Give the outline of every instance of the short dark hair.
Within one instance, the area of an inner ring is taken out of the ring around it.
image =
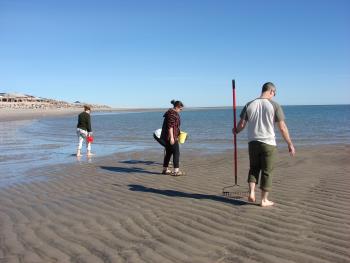
[[[90,109],[92,108],[88,105],[84,105],[84,111],[92,110]]]
[[[271,82],[265,82],[267,83],[263,84],[262,89],[262,93],[263,93],[270,90],[275,88],[275,85]]]
[[[171,104],[173,104],[174,107],[184,107],[183,103],[180,101],[173,100],[172,99]]]

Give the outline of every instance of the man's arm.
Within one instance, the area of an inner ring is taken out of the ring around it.
[[[279,121],[278,123],[278,127],[280,131],[282,136],[288,145],[288,149],[291,156],[294,156],[295,154],[295,149],[291,140],[287,126],[285,122],[286,121]]]
[[[236,134],[240,133],[245,127],[247,122],[243,119],[240,119],[239,123],[237,125],[236,130]],[[233,134],[235,132],[233,128],[232,130]]]

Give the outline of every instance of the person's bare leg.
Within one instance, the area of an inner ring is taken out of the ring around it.
[[[79,141],[78,145],[77,152],[76,156],[78,157],[81,156],[81,152],[82,146],[84,139],[79,135],[78,141]]]
[[[89,142],[87,142],[87,156],[90,157],[94,155],[91,151],[91,143]]]
[[[256,183],[252,182],[250,182],[249,185],[249,192],[250,192],[248,197],[248,201],[250,202],[254,202],[256,201],[255,194],[255,189]]]
[[[264,207],[273,206],[274,204],[274,202],[268,200],[268,192],[262,190],[261,199],[261,206]]]

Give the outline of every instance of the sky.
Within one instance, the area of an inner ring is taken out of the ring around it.
[[[72,102],[76,101],[105,104],[115,107],[169,107],[172,99],[180,100],[188,107],[232,106],[232,78],[236,81],[237,102],[240,106],[259,96],[263,83],[271,80],[277,87],[276,101],[283,105],[350,104],[350,0],[289,1],[269,0],[147,0],[142,1],[96,0],[0,0],[0,92],[17,92]]]

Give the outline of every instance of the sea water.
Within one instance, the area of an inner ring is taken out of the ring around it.
[[[38,120],[28,121],[0,122],[0,186],[30,180],[23,175],[29,169],[52,164],[76,162],[74,155],[77,147],[77,137],[76,132],[77,116],[70,117],[48,118]],[[120,152],[161,150],[162,148],[153,138],[153,132],[162,126],[164,111],[153,112],[92,113],[92,127],[95,141],[92,146],[92,151],[99,157]],[[287,124],[295,146],[334,144],[350,144],[350,105],[323,105],[321,106],[283,106]],[[212,153],[233,149],[232,139],[233,115],[233,108],[215,108],[211,109],[188,109],[181,112],[181,130],[188,132],[188,140],[181,147],[182,151],[191,150]],[[247,135],[244,131],[237,136],[237,144],[239,148],[247,148]],[[286,147],[276,127],[277,143],[279,147]],[[237,120],[239,120],[239,114],[242,107],[237,108]]]

